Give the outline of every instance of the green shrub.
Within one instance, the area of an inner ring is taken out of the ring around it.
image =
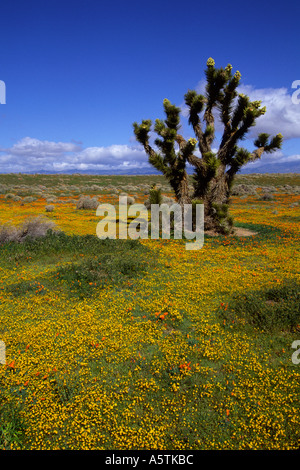
[[[157,188],[155,187],[157,186],[153,185],[150,190],[149,195],[149,201],[150,205],[153,204],[159,204],[159,206],[162,202],[162,199],[161,188]]]
[[[228,302],[228,307],[226,310],[221,306],[220,311],[222,317],[226,320],[246,323],[266,331],[270,331],[278,329],[292,331],[300,324],[300,284],[295,280],[286,280],[283,284],[274,286],[271,288],[261,291],[255,291],[241,295]]]
[[[21,417],[20,409],[12,406],[7,405],[1,409],[0,437],[0,450],[11,450],[14,445],[22,446],[22,440],[23,442],[25,428],[24,423]]]
[[[163,197],[161,193],[161,188],[156,188],[155,184],[154,186],[153,184],[149,192],[148,193],[149,195],[147,199],[144,203],[145,207],[149,210],[150,209],[152,204],[157,204],[159,205],[163,203],[163,202],[168,203],[167,201],[163,201]]]

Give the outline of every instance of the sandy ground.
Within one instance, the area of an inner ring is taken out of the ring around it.
[[[254,232],[244,228],[239,227],[235,227],[237,228],[234,228],[234,232],[229,236],[235,236],[242,237],[249,236],[253,236],[257,234],[257,232]],[[217,236],[220,235],[213,231],[205,231],[206,234],[212,236]]]

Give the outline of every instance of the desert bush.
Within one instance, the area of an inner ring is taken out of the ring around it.
[[[78,210],[85,209],[97,209],[97,208],[99,204],[97,196],[92,198],[88,196],[81,196],[78,201],[76,207],[76,209],[80,209]]]
[[[8,193],[5,195],[5,199],[8,200],[13,200],[13,199],[15,196],[16,195],[12,193]]]
[[[0,244],[12,242],[22,242],[27,239],[31,239],[34,240],[38,238],[43,237],[47,234],[48,231],[54,229],[55,225],[54,221],[44,220],[39,216],[34,218],[30,218],[24,221],[24,222],[21,226],[17,227],[8,224],[4,224],[0,226]]]
[[[28,197],[24,197],[23,202],[28,203],[34,202],[36,199],[35,197],[31,196],[26,196]]]
[[[18,231],[19,241],[21,242],[26,239],[31,239],[33,240],[37,238],[44,237],[49,230],[53,230],[56,224],[52,221],[43,219],[40,215],[39,217],[30,218],[24,221],[24,223],[19,227]]]
[[[232,190],[232,195],[235,196],[254,195],[256,195],[256,187],[252,186],[253,185],[237,184],[239,185],[235,185]]]
[[[0,184],[0,194],[5,194],[7,190],[7,189],[6,185]]]
[[[52,205],[49,205],[45,206],[45,211],[48,212],[53,212],[54,210],[54,206]]]
[[[111,193],[113,193],[115,195],[119,193],[119,189],[115,187],[112,187],[111,189]]]
[[[47,197],[46,200],[46,202],[50,204],[56,202],[57,198],[56,200],[56,197]]]
[[[127,185],[127,190],[130,192],[137,192],[139,189],[137,186],[133,185]]]
[[[127,204],[130,205],[134,204],[135,202],[135,198],[131,196],[128,196],[127,199]]]
[[[91,185],[89,189],[93,191],[102,191],[103,188],[101,186],[94,184],[92,185]]]
[[[259,200],[264,201],[269,201],[274,200],[274,198],[272,194],[269,193],[266,193],[262,194],[259,198]]]
[[[131,205],[135,203],[135,198],[130,196],[128,196],[128,194],[124,192],[123,192],[119,194],[119,197],[122,197],[126,196],[127,198],[127,205]],[[123,201],[119,202],[122,204],[123,204]]]
[[[80,190],[78,186],[74,185],[70,185],[69,187],[69,191],[75,192],[79,192]]]
[[[15,226],[11,226],[8,224],[3,224],[1,225],[0,226],[0,245],[6,243],[17,241],[18,241],[18,231],[16,227]]]
[[[27,187],[23,188],[24,187],[20,187],[15,190],[17,191],[15,191],[17,195],[22,197],[32,195],[32,188]]]

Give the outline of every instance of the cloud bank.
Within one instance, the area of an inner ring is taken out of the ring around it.
[[[131,172],[137,169],[143,169],[150,168],[146,155],[142,148],[125,145],[113,145],[106,147],[88,147],[83,149],[77,144],[70,142],[57,142],[43,141],[29,137],[25,137],[10,148],[0,149],[0,172],[6,173],[11,172],[35,172],[44,171],[48,172],[93,171],[125,171],[127,170]]]
[[[125,145],[115,145],[83,148],[81,144],[75,142],[54,142],[28,137],[24,137],[9,148],[0,148],[0,173],[25,172],[74,172],[89,171],[99,173],[103,172],[132,174],[137,173],[153,173],[154,169],[149,163],[143,148],[139,144]],[[266,132],[272,135],[282,132],[284,138],[284,142],[298,138],[300,147],[300,104],[293,103],[292,96],[286,88],[272,88],[256,89],[249,85],[241,85],[237,91],[247,94],[251,100],[262,100],[262,106],[266,106],[267,110],[266,114],[258,119],[256,125],[249,133],[249,144],[261,132]],[[281,150],[269,155],[263,155],[261,159],[247,165],[245,170],[256,172],[263,171],[276,172],[276,168],[280,171],[291,171],[300,172],[300,152],[297,147],[296,151],[290,151],[288,155]],[[205,93],[205,82],[201,81],[196,88],[198,93]],[[216,132],[222,132],[222,124],[216,120]],[[183,117],[187,117],[187,109],[184,103],[181,107]]]

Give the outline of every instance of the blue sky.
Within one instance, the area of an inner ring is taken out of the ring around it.
[[[242,74],[241,89],[255,99],[260,98],[267,107],[267,114],[261,119],[250,138],[257,132],[282,133],[285,139],[283,149],[272,156],[263,157],[262,161],[252,164],[251,172],[267,166],[268,171],[300,171],[300,104],[292,102],[293,82],[300,79],[299,54],[299,22],[300,4],[289,0],[281,4],[255,0],[251,2],[229,1],[204,2],[191,0],[170,2],[164,0],[148,2],[130,0],[126,1],[86,0],[13,0],[1,3],[0,56],[0,79],[6,84],[6,104],[0,104],[0,172],[29,171],[111,171],[145,169],[149,168],[145,154],[133,137],[132,122],[163,117],[162,102],[165,97],[178,106],[183,106],[183,97],[188,89],[202,90],[206,60],[213,56],[217,67],[230,64]],[[185,123],[183,129],[187,137],[194,135]]]

